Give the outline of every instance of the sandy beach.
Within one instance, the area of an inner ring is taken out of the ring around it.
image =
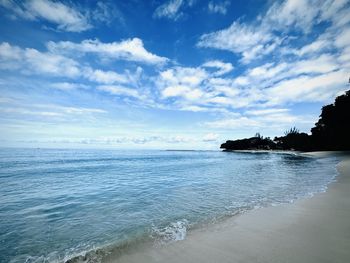
[[[185,240],[162,247],[146,247],[118,255],[112,254],[105,258],[103,262],[233,262],[309,262],[345,262],[349,262],[350,252],[350,156],[339,153],[324,153],[310,153],[308,154],[317,157],[327,156],[331,154],[339,156],[340,162],[337,166],[339,173],[335,182],[331,183],[326,192],[318,194],[311,198],[303,199],[290,204],[258,209],[246,213],[229,219],[206,229],[190,231]]]

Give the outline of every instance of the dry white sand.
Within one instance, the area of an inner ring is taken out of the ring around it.
[[[285,262],[302,263],[322,262],[333,263],[339,262],[346,263],[350,262],[350,156],[341,156],[342,160],[337,167],[340,174],[335,182],[331,184],[326,192],[318,194],[311,198],[300,200],[294,203],[273,207],[264,208],[251,211],[206,229],[192,231],[184,241],[177,242],[161,248],[149,247],[142,248],[119,255],[111,255],[103,261],[108,262],[136,262],[140,263],[155,262],[212,262],[250,262],[281,263]],[[313,153],[313,155],[326,155],[335,153]]]

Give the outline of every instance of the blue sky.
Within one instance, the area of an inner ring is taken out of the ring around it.
[[[347,83],[350,73],[350,2],[342,0],[229,1],[225,0],[115,1],[60,1],[38,0],[20,1],[0,0],[0,141],[3,146],[34,147],[56,147],[188,149],[217,149],[224,140],[252,136],[257,132],[270,137],[283,134],[286,129],[294,126],[307,133],[318,118],[322,105],[332,102],[336,96],[348,89]]]

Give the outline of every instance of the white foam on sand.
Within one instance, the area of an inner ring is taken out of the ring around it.
[[[187,234],[187,229],[189,224],[188,220],[184,219],[178,221],[170,223],[170,224],[164,227],[157,227],[153,226],[152,228],[152,232],[151,236],[155,239],[155,244],[157,245],[161,245],[168,244],[173,242],[180,241],[185,239]]]

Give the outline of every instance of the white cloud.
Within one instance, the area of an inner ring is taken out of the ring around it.
[[[112,25],[110,24],[115,20],[117,20],[118,24],[125,26],[125,20],[124,16],[120,10],[118,8],[115,3],[113,4],[112,2],[108,1],[97,1],[96,6],[91,13],[91,16],[93,20],[104,23],[108,25]]]
[[[315,41],[307,45],[306,45],[300,49],[294,51],[298,56],[302,56],[311,54],[315,53],[319,53],[332,47],[332,43],[329,40],[320,38]]]
[[[69,90],[83,89],[87,89],[90,87],[88,86],[80,83],[62,82],[56,82],[58,83],[54,83],[50,84],[51,87],[56,89],[68,91]]]
[[[288,68],[288,64],[283,62],[284,63],[279,64],[275,66],[274,65],[273,63],[268,63],[261,66],[256,67],[248,70],[248,76],[255,78],[263,79],[269,79],[274,77],[284,71]],[[244,83],[245,85],[249,83],[248,79],[246,83]]]
[[[7,114],[11,114],[30,115],[38,117],[56,117],[60,118],[65,117],[71,117],[74,115],[98,114],[102,114],[107,113],[107,111],[100,109],[95,108],[73,107],[62,106],[53,104],[33,104],[29,105],[23,105],[19,106],[14,104],[15,107],[0,107],[0,111]]]
[[[79,64],[75,61],[69,58],[60,55],[54,54],[47,52],[41,52],[35,49],[28,48],[22,49],[16,46],[12,46],[5,42],[0,44],[0,67],[4,69],[20,69],[23,73],[28,74],[34,73],[39,74],[48,74],[60,76],[72,77],[76,77],[80,75]]]
[[[344,14],[349,11],[348,1],[344,0],[329,0],[325,1],[321,0],[286,0],[282,2],[277,2],[268,10],[263,19],[263,24],[268,27],[272,25],[274,29],[284,29],[290,30],[293,28],[297,29],[306,33],[310,33],[313,27],[321,22],[328,21],[332,22],[332,24],[337,26],[344,25]]]
[[[198,141],[198,140],[191,138],[193,137],[179,135],[169,136],[146,136],[138,135],[130,136],[124,135],[126,136],[111,136],[107,137],[89,138],[73,139],[75,138],[66,139],[62,139],[51,141],[49,142],[60,143],[68,143],[91,144],[105,144],[109,145],[114,144],[128,144],[129,147],[131,144],[142,145],[144,144],[151,145],[155,143],[176,144],[181,144]]]
[[[207,134],[203,137],[203,141],[206,142],[210,142],[217,141],[219,137],[219,135],[215,133],[209,133]]]
[[[339,47],[346,47],[350,46],[350,28],[345,28],[337,37],[335,41],[335,45]]]
[[[250,86],[255,86],[260,87],[261,90],[272,86],[284,79],[291,79],[296,78],[300,75],[318,75],[331,72],[342,68],[341,64],[337,61],[337,57],[335,55],[327,54],[321,54],[323,55],[312,57],[307,59],[297,60],[288,63],[284,62],[279,63],[267,63],[257,67],[249,69],[248,70],[245,75],[239,76],[245,81],[242,83],[237,83],[236,79],[234,83],[240,84],[240,86],[247,88]],[[299,89],[299,87],[295,87],[295,89]]]
[[[194,105],[190,105],[188,106],[184,106],[180,108],[180,109],[184,111],[199,112],[204,112],[209,111],[211,110],[207,108]]]
[[[71,54],[78,53],[93,53],[105,58],[120,60],[134,61],[152,64],[161,64],[166,62],[169,60],[167,58],[158,56],[148,51],[144,48],[143,41],[138,38],[124,40],[119,42],[103,43],[98,40],[85,40],[80,43],[76,43],[68,41],[54,42],[50,41],[47,46],[50,51],[54,53],[67,53]]]
[[[281,3],[277,2],[268,10],[264,18],[264,22],[268,24],[268,26],[272,25],[276,28],[277,27],[290,27],[295,26],[304,31],[309,32],[311,28],[314,24],[319,11],[318,7],[316,5],[315,1],[303,0],[286,0]]]
[[[153,15],[154,17],[159,18],[165,17],[171,19],[176,20],[182,15],[180,11],[181,6],[184,4],[184,0],[169,0],[168,2],[161,4],[163,5],[158,6]]]
[[[125,75],[119,74],[113,71],[94,70],[90,68],[85,68],[83,73],[84,77],[91,81],[99,83],[107,84],[122,83],[127,83],[128,79]]]
[[[200,68],[182,67],[177,67],[166,70],[160,73],[161,81],[162,82],[167,85],[183,85],[192,87],[196,87],[202,83],[207,77],[207,72],[204,70]]]
[[[120,95],[132,97],[139,98],[140,96],[136,89],[127,88],[122,86],[112,85],[103,85],[96,88],[99,90],[104,91],[114,95]]]
[[[217,96],[210,98],[206,100],[209,103],[213,103],[223,105],[221,106],[228,105],[234,105],[234,100],[231,98],[223,96]]]
[[[300,76],[295,78],[284,80],[278,83],[274,86],[265,90],[264,90],[269,105],[280,105],[284,103],[292,103],[312,101],[320,101],[318,102],[326,101],[330,98],[334,98],[338,92],[347,90],[345,84],[348,78],[348,72],[343,70],[339,70],[316,76]]]
[[[280,41],[278,37],[273,37],[270,32],[260,27],[256,27],[244,24],[237,22],[233,22],[230,27],[225,29],[210,33],[202,35],[197,45],[199,47],[212,48],[230,51],[234,53],[240,53],[243,57],[243,62],[247,63],[254,59],[262,54],[267,54],[273,51],[276,42]]]
[[[293,69],[294,73],[297,74],[321,73],[326,73],[339,69],[339,65],[336,62],[335,58],[332,56],[328,54],[324,54],[319,57],[306,60],[302,60],[294,63],[294,65],[290,65],[290,69],[294,68]]]
[[[197,44],[198,47],[212,48],[216,49],[225,50],[242,55],[241,63],[249,63],[272,53],[285,52],[293,53],[300,56],[321,50],[325,48],[330,48],[330,44],[329,39],[322,38],[306,46],[300,50],[290,49],[284,46],[294,37],[288,36],[290,32],[297,31],[303,34],[309,34],[314,27],[322,22],[331,22],[330,29],[337,30],[350,22],[350,7],[346,0],[330,0],[326,1],[316,0],[287,0],[276,2],[268,9],[266,13],[259,15],[256,21],[249,23],[244,23],[240,20],[234,21],[229,27],[210,33],[205,34],[201,36]],[[347,43],[348,36],[347,31],[342,31],[342,37],[337,42],[340,47]],[[281,37],[278,31],[283,33],[286,37]],[[345,41],[343,45],[341,41]]]
[[[237,85],[242,86],[247,85],[249,84],[249,80],[248,78],[243,76],[238,76],[240,77],[235,78],[234,83]]]
[[[33,104],[35,105],[31,105],[31,107],[40,108],[50,109],[53,110],[66,114],[73,114],[77,115],[86,114],[90,114],[98,113],[98,114],[102,113],[106,113],[108,112],[102,109],[95,108],[75,107],[64,106],[53,104]]]
[[[215,121],[205,122],[204,125],[211,128],[224,129],[234,129],[238,128],[255,127],[259,127],[262,125],[257,121],[253,120],[246,117],[235,117],[237,118],[224,119]]]
[[[226,63],[219,60],[210,60],[212,61],[208,61],[201,66],[209,68],[215,68],[220,69],[213,73],[214,76],[220,76],[230,72],[234,69],[233,65],[230,63]]]
[[[244,131],[249,132],[253,135],[255,131],[271,134],[278,134],[290,128],[290,127],[297,126],[303,130],[307,130],[311,128],[315,121],[315,116],[305,115],[295,115],[291,114],[288,110],[281,109],[279,112],[278,109],[266,109],[265,112],[261,110],[256,111],[257,114],[248,114],[247,116],[238,114],[227,117],[220,119],[203,123],[203,127],[208,127],[212,129],[221,131],[228,130]]]
[[[100,69],[96,69],[86,66],[82,66],[76,61],[60,54],[56,54],[49,52],[41,52],[35,49],[29,48],[22,49],[16,46],[12,46],[6,42],[0,44],[0,68],[8,70],[19,70],[24,74],[30,75],[31,74],[41,74],[76,79],[81,77],[93,82],[104,84],[127,83],[136,84],[142,73],[142,68],[138,67],[134,73],[127,71],[123,74],[120,74],[113,71],[105,71]],[[55,86],[55,88],[66,89],[71,89],[73,88],[72,84],[62,83]]]
[[[350,69],[350,46],[349,46],[344,49],[343,50],[338,59],[339,59],[340,62],[344,63],[343,67],[346,68]]]
[[[289,111],[289,109],[283,108],[273,108],[269,109],[253,110],[246,111],[245,114],[252,115],[257,115],[255,116],[271,114],[276,114],[285,113]]]
[[[64,113],[71,114],[76,114],[81,115],[79,114],[96,113],[107,113],[107,111],[100,109],[93,108],[73,107],[54,106],[54,108],[61,109]]]
[[[203,82],[208,78],[208,73],[203,69],[199,67],[198,68],[182,67],[176,67],[160,72],[159,76],[155,79],[155,83],[159,90],[163,98],[178,97],[192,102],[195,101],[199,101],[205,94]]]
[[[63,116],[63,114],[58,112],[46,111],[40,111],[28,110],[30,109],[15,107],[17,108],[7,107],[5,108],[0,108],[0,112],[4,113],[5,114],[15,114],[26,115],[30,115],[40,117],[59,117]]]
[[[22,3],[16,3],[15,1],[7,0],[2,0],[0,3],[2,6],[12,11],[15,17],[19,17],[24,19],[33,20],[42,19],[47,21],[56,25],[59,30],[74,32],[79,32],[84,31],[92,27],[89,23],[87,17],[77,10],[62,3],[45,0],[29,0]]]
[[[204,94],[201,90],[197,89],[192,89],[188,87],[184,86],[168,86],[170,87],[166,87],[162,92],[163,97],[165,98],[174,97],[183,97],[187,99],[188,100],[196,100],[200,99],[203,95]]]
[[[34,49],[25,49],[24,56],[25,61],[30,65],[30,68],[39,73],[47,73],[55,75],[64,75],[70,77],[74,77],[79,75],[80,73],[77,62],[71,59],[58,55],[47,53],[40,52]]]
[[[225,1],[214,3],[216,2],[210,1],[208,4],[208,9],[210,13],[217,13],[225,15],[227,13],[227,9],[230,5],[230,3],[229,1]]]

